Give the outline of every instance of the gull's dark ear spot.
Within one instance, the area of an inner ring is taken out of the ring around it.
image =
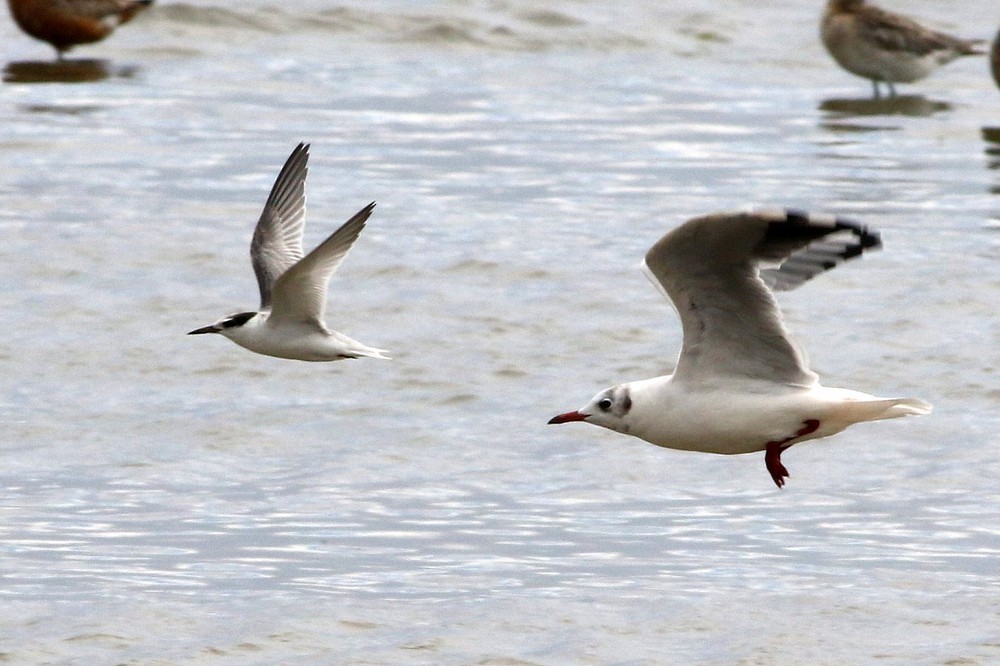
[[[596,405],[601,412],[615,415],[617,417],[622,417],[628,413],[632,405],[632,401],[629,388],[625,385],[620,385],[615,387],[608,389],[601,395]]]
[[[257,314],[256,312],[245,312],[232,315],[221,322],[222,327],[225,329],[241,326],[245,324]]]
[[[622,390],[622,398],[621,402],[622,408],[622,415],[626,414],[630,411],[632,404],[632,400],[630,394],[630,390],[627,386],[623,386],[621,390]]]

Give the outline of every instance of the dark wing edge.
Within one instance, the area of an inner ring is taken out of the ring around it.
[[[760,258],[781,261],[777,268],[765,268],[760,270],[760,276],[768,287],[776,291],[786,291],[794,289],[816,276],[866,252],[882,248],[881,238],[878,233],[854,221],[834,216],[814,215],[789,209],[769,223],[767,231],[761,243]]]
[[[303,257],[302,236],[304,225],[305,197],[305,182],[308,172],[309,144],[300,142],[289,156],[275,180],[253,234],[250,250],[253,268],[257,279],[260,295],[260,309],[270,306],[272,286],[280,276]]]

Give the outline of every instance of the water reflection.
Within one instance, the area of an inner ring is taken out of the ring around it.
[[[986,144],[985,150],[988,155],[1000,157],[1000,127],[982,127],[981,132],[982,136]],[[990,168],[998,168],[999,165],[992,161]]]
[[[943,101],[928,99],[920,95],[904,95],[888,98],[834,98],[823,100],[818,107],[820,111],[835,114],[840,118],[849,117],[894,116],[928,117],[934,114],[950,110],[952,105]]]
[[[96,59],[74,59],[57,61],[17,61],[8,63],[4,68],[2,78],[5,83],[84,83],[104,80],[112,77],[121,78],[134,78],[139,70],[138,66],[130,65],[118,66],[106,60]]]
[[[982,127],[981,132],[985,145],[984,151],[988,158],[987,163],[988,170],[1000,170],[1000,127]],[[1000,183],[994,183],[989,190],[991,194],[1000,194]]]
[[[83,105],[55,104],[31,104],[18,107],[27,112],[32,113],[72,116],[77,115],[82,115],[95,112],[101,109],[101,106],[91,104]]]

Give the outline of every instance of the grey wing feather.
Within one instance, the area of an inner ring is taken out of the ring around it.
[[[900,51],[921,56],[936,52],[946,52],[950,54],[949,60],[960,55],[973,55],[982,53],[975,48],[980,40],[965,40],[943,33],[928,29],[910,18],[868,5],[863,15],[867,34],[882,48],[891,51]]]
[[[263,309],[271,305],[273,287],[278,278],[303,258],[302,238],[305,218],[305,181],[308,171],[307,167],[309,144],[300,143],[292,152],[275,181],[255,229],[251,245],[251,257],[260,293],[260,308]]]
[[[284,323],[297,322],[317,325],[324,327],[323,323],[329,279],[344,259],[363,229],[376,204],[372,202],[357,213],[301,260],[279,277],[273,288],[271,321]]]
[[[788,334],[768,283],[790,289],[866,249],[879,247],[878,236],[854,223],[834,217],[812,216],[790,210],[775,213],[722,214],[696,218],[667,233],[647,253],[645,263],[649,275],[673,303],[681,319],[684,340],[674,377],[687,381],[702,381],[724,376],[737,376],[806,386],[816,381],[803,352]],[[827,241],[824,237],[846,233],[855,241]],[[760,271],[760,263],[780,263],[779,268]]]
[[[880,238],[866,229],[862,229],[862,236],[851,233],[839,234],[843,237],[814,242],[786,259],[776,268],[761,269],[760,274],[766,285],[776,291],[788,291],[796,288],[821,273],[833,268],[847,260],[861,255],[864,251],[874,249],[880,246]]]

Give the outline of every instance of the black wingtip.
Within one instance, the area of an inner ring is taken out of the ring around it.
[[[848,231],[856,237],[858,245],[863,251],[882,247],[881,237],[879,233],[860,223],[843,217],[813,214],[797,209],[785,209],[783,219],[773,221],[767,233],[769,240],[785,239],[789,240],[812,241],[839,231]]]
[[[365,221],[372,213],[376,205],[376,201],[373,201],[358,211],[352,218],[353,219],[360,217],[363,217]]]
[[[880,233],[866,226],[854,221],[838,217],[835,218],[837,229],[851,231],[856,237],[861,250],[877,249],[882,247],[881,237]]]
[[[812,214],[797,210],[787,210],[782,214],[771,214],[768,218],[769,222],[760,256],[764,258],[781,259],[780,267],[761,269],[761,275],[767,285],[777,291],[785,291],[793,289],[819,274],[835,267],[841,262],[861,256],[865,252],[880,248],[882,243],[879,233],[855,221],[830,215]]]

